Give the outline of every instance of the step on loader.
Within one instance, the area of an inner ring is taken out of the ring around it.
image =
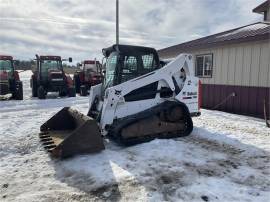
[[[160,61],[156,50],[152,48],[126,45],[114,45],[108,48],[102,50],[106,60],[106,68],[105,77],[103,83],[91,87],[89,98],[89,110],[86,116],[77,111],[70,108],[64,108],[41,126],[41,131],[40,136],[44,146],[54,156],[62,158],[71,156],[76,154],[97,152],[104,149],[103,138],[106,136],[123,145],[131,145],[152,140],[156,138],[175,138],[189,135],[193,129],[193,123],[191,117],[200,115],[200,108],[199,104],[200,96],[200,84],[199,79],[194,76],[192,55],[188,54],[181,54],[173,60],[165,63]]]

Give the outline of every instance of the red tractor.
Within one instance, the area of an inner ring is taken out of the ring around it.
[[[76,96],[76,94],[72,78],[67,74],[66,75],[63,69],[62,62],[67,60],[65,59],[62,60],[60,56],[40,56],[36,55],[36,67],[37,67],[35,71],[33,71],[33,75],[31,76],[30,85],[32,89],[32,97],[37,97],[40,99],[45,99],[48,92],[59,92],[59,96],[61,97],[65,96],[74,97]],[[72,58],[69,58],[69,62],[72,62]]]
[[[22,100],[23,98],[23,85],[21,80],[20,82],[20,78],[19,75],[17,71],[15,71],[14,64],[18,65],[18,61],[14,61],[12,56],[10,56],[0,55],[0,95],[2,96],[6,96],[9,94],[11,94],[10,98],[17,100]]]
[[[85,60],[81,65],[80,63],[81,69],[81,70],[75,72],[73,80],[74,80],[75,85],[76,93],[80,93],[81,96],[85,96],[88,95],[88,91],[90,90],[91,86],[97,85],[97,84],[101,83],[103,78],[102,73],[102,65],[98,62],[100,61],[92,60]]]

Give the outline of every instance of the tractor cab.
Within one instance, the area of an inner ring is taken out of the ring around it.
[[[48,80],[62,79],[63,81],[64,73],[62,65],[62,61],[60,56],[39,56],[41,57],[37,57],[37,70],[39,74],[40,80],[45,81],[43,82],[48,82]]]
[[[13,60],[12,56],[0,56],[0,81],[3,82],[7,81],[12,78],[14,77],[14,67]]]
[[[101,63],[100,65],[99,61],[93,60],[86,60],[83,62],[83,66],[84,78],[86,82],[91,82],[93,79],[93,84],[95,84],[94,80],[96,83],[100,83],[102,79],[101,68]]]
[[[76,93],[78,93],[82,96],[85,96],[89,94],[89,91],[91,87],[96,85],[102,82],[103,78],[102,71],[102,67],[99,61],[95,60],[84,60],[80,65],[80,70],[75,72],[73,80],[74,80],[75,85]]]
[[[8,56],[0,55],[0,95],[3,95],[12,94],[12,97],[18,100],[19,100],[23,99],[22,84],[22,83],[20,80],[18,72],[16,71],[15,70],[14,66],[17,61],[14,61],[12,56]]]
[[[160,64],[158,55],[155,49],[147,47],[134,46],[126,45],[113,45],[112,47],[106,48],[102,50],[103,54],[106,58],[105,72],[105,78],[103,84],[105,88],[117,85],[140,76],[151,72],[161,67]]]
[[[96,72],[100,72],[101,66],[100,62],[95,60],[86,60],[84,61],[83,62],[83,71],[89,71]]]

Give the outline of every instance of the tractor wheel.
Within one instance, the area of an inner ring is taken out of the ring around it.
[[[21,81],[17,83],[16,88],[14,94],[14,98],[17,100],[23,100],[23,85]]]
[[[80,88],[80,95],[83,96],[87,96],[87,87],[84,85],[83,84]]]
[[[74,87],[72,87],[68,89],[68,96],[71,97],[76,97],[76,92]]]
[[[39,86],[37,93],[38,98],[41,99],[45,99],[46,98],[46,94],[45,90],[43,86]]]
[[[76,93],[80,93],[80,88],[81,84],[79,75],[74,75],[74,76],[73,80],[75,85],[75,89]]]
[[[38,90],[37,81],[34,79],[35,80],[31,79],[30,83],[31,81],[32,93],[32,97],[37,97],[37,88]]]

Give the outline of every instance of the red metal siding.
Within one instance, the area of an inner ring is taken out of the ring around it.
[[[203,98],[202,107],[209,109],[215,109],[228,112],[256,117],[263,118],[263,114],[264,100],[266,100],[267,106],[267,112],[270,113],[269,104],[270,106],[270,88],[264,87],[249,87],[239,86],[223,85],[203,84],[202,87]],[[236,96],[228,98],[233,92]],[[220,105],[219,104],[225,100],[228,99],[227,101]],[[219,105],[218,107],[215,106]]]

